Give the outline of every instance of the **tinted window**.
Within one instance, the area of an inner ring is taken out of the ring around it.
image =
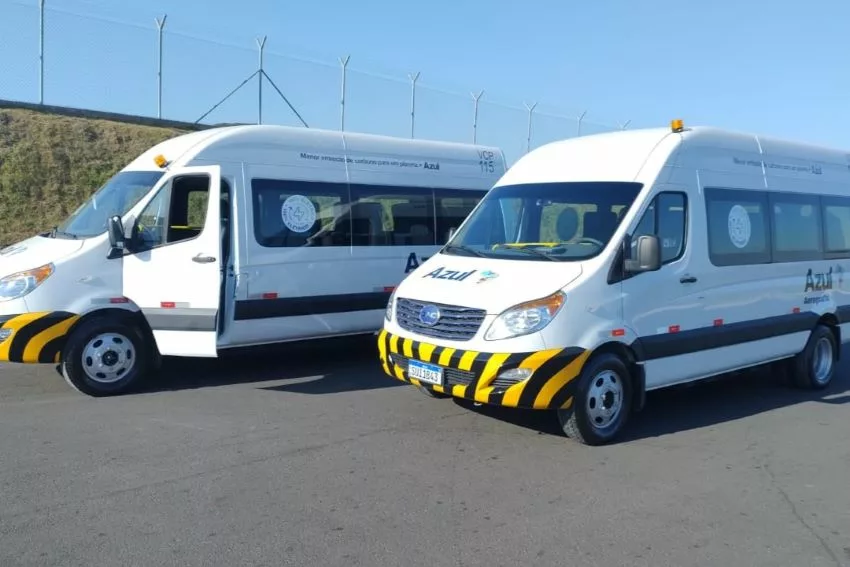
[[[433,194],[431,188],[405,188],[350,184],[351,201],[350,216],[352,224],[353,246],[435,245],[435,227]]]
[[[687,211],[687,202],[686,197],[683,193],[671,192],[664,192],[656,196],[650,206],[646,211],[632,237],[632,245],[636,245],[637,237],[643,235],[655,235],[660,238],[662,263],[668,263],[680,257],[684,251],[685,245],[685,234]]]
[[[772,194],[770,199],[773,216],[773,237],[774,261],[795,261],[819,258],[821,251],[821,229],[819,201],[817,197],[802,195]]]
[[[708,233],[710,261],[717,266],[767,263],[771,261],[769,230],[769,223],[766,213],[768,208],[766,196],[758,192],[733,190],[706,189]]]
[[[823,198],[823,220],[825,247],[827,252],[838,253],[846,253],[850,252],[850,200],[837,198]]]
[[[113,176],[101,188],[62,223],[58,228],[60,232],[82,238],[92,237],[104,233],[107,227],[107,219],[114,215],[123,216],[145,196],[160,179],[163,175],[163,171],[122,171]]]
[[[347,214],[348,192],[345,184],[262,179],[253,179],[252,186],[254,232],[257,242],[264,247],[343,246],[349,246],[351,242],[351,221]]]
[[[203,231],[207,215],[209,196],[209,177],[205,175],[189,175],[176,177],[161,189],[157,194],[145,207],[140,214],[137,223],[136,239],[137,251],[146,250],[160,246],[194,238]]]
[[[486,191],[462,191],[439,189],[435,190],[437,217],[437,244],[445,244],[448,240],[449,233],[458,229],[460,225],[472,211],[484,195]]]
[[[627,207],[631,205],[641,188],[641,184],[622,182],[584,182],[526,184],[496,187],[488,192],[481,206],[472,213],[469,220],[451,241],[452,247],[445,253],[472,254],[512,259],[545,261],[558,260],[562,261],[586,259],[597,255],[606,245],[617,228]]]

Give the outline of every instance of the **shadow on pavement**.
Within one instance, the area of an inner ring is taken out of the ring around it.
[[[761,368],[727,375],[691,385],[679,386],[648,393],[645,407],[641,412],[633,414],[617,444],[677,433],[746,418],[774,410],[810,402],[833,405],[850,404],[850,372],[846,363],[839,366],[837,374],[829,388],[821,391],[801,390],[786,384],[768,370]],[[563,436],[555,413],[548,411],[516,410],[487,406],[476,406],[470,402],[455,400],[458,405],[484,415],[535,431],[541,434]]]
[[[715,425],[748,417],[782,408],[810,402],[829,404],[850,403],[850,383],[846,371],[838,373],[829,388],[821,391],[802,390],[783,383],[769,372],[761,369],[726,376],[712,381],[686,387],[658,391],[648,394],[647,403],[643,411],[634,416],[619,442],[625,442],[661,436]]]
[[[312,394],[324,394],[395,387],[404,385],[387,377],[380,371],[375,340],[372,335],[324,339],[247,349],[227,354],[217,359],[166,358],[160,371],[142,393],[148,393],[194,389],[260,382],[287,380],[292,382],[263,388],[270,391],[290,392]]]

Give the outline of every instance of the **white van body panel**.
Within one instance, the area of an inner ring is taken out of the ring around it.
[[[821,214],[819,208],[795,208],[792,194],[850,198],[850,153],[712,128],[694,128],[679,132],[661,129],[601,134],[547,144],[527,154],[511,167],[464,224],[465,228],[502,187],[534,191],[537,184],[602,182],[639,183],[643,186],[598,254],[585,260],[558,262],[518,255],[482,258],[467,254],[440,253],[405,278],[395,292],[393,318],[385,322],[378,343],[383,370],[392,377],[459,397],[503,406],[542,409],[569,408],[577,379],[586,361],[599,349],[619,345],[613,352],[629,353],[641,377],[640,390],[652,390],[797,355],[804,349],[819,319],[839,331],[842,343],[850,340],[850,280],[843,277],[850,268],[850,199],[841,224],[846,236],[833,229],[835,243],[845,237],[848,250],[821,257],[817,252],[807,260],[771,252],[773,261],[724,264],[712,254],[733,254],[729,239],[739,239],[743,248],[757,245],[763,227],[783,222],[802,222],[800,215]],[[659,270],[623,277],[619,274],[621,243],[637,229],[659,197],[665,203],[684,203],[684,209],[671,205],[664,219],[684,219],[681,234],[661,235],[668,256]],[[412,300],[424,310],[431,305],[479,308],[487,313],[472,338],[455,339],[396,318],[400,299]],[[499,313],[514,305],[559,291],[565,294],[563,306],[545,328],[524,336],[488,341],[483,337]],[[745,199],[753,195],[771,205],[747,208],[747,216],[715,217],[730,206],[720,199]],[[432,365],[443,382],[427,383],[406,373],[409,360]],[[784,228],[765,232],[768,249],[774,241],[793,250],[797,233]],[[461,273],[476,270],[465,279],[443,280],[424,276],[441,267]],[[510,371],[536,368],[529,379],[510,381]],[[499,275],[479,284],[477,277],[486,269]],[[449,245],[465,243],[460,235]]]
[[[582,265],[577,263],[568,267],[549,262],[523,264],[519,271],[513,262],[504,260],[442,255],[438,255],[431,258],[406,277],[403,293],[422,301],[442,302],[450,295],[451,301],[457,304],[486,310],[488,314],[497,315],[516,304],[545,297],[561,289],[582,275]]]
[[[63,259],[79,251],[83,245],[82,241],[48,239],[36,236],[0,250],[0,271],[6,276],[17,272],[34,268]]]

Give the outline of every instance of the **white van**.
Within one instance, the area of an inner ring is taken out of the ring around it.
[[[216,357],[222,349],[315,338],[379,332],[391,290],[442,244],[507,168],[498,148],[276,126],[238,126],[206,130],[177,137],[151,148],[118,173],[57,228],[0,251],[0,361],[27,363],[60,363],[68,383],[93,397],[128,392],[159,364],[160,356]]]
[[[442,250],[406,277],[392,295],[378,345],[384,372],[438,397],[449,395],[495,406],[556,410],[565,434],[589,445],[610,442],[621,431],[630,413],[643,407],[645,392],[771,362],[790,372],[799,387],[824,388],[832,381],[841,343],[848,341],[850,318],[850,237],[850,153],[708,128],[685,129],[678,119],[669,128],[607,133],[548,144],[522,157],[484,198]]]

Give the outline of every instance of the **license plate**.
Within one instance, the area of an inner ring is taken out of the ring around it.
[[[435,385],[441,385],[443,376],[441,367],[434,365],[413,360],[409,360],[407,371],[409,378]]]

